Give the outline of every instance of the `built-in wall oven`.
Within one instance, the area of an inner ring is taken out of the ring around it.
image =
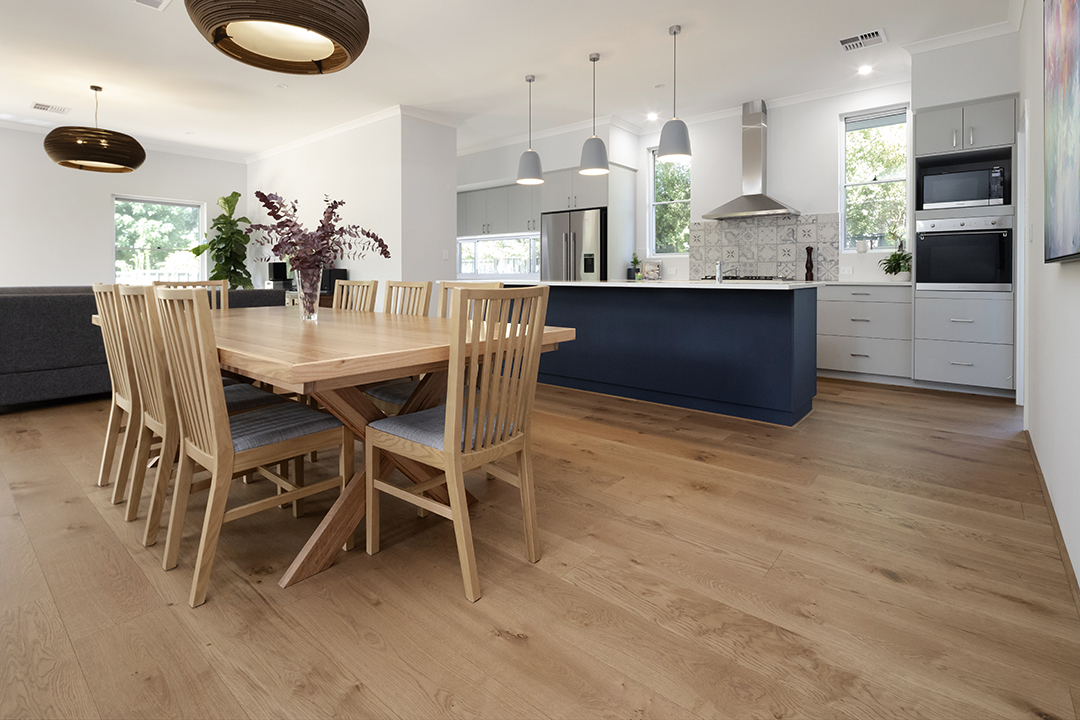
[[[918,220],[916,224],[915,261],[915,290],[976,291],[1011,292],[1013,288],[1013,218],[1009,216],[957,217],[946,219]]]

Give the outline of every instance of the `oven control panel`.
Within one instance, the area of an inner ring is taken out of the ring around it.
[[[981,231],[997,229],[1011,229],[1013,225],[1013,216],[985,216],[983,217],[973,217],[917,220],[915,230],[919,233],[942,232],[975,231]]]

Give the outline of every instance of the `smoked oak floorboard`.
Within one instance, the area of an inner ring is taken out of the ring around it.
[[[793,428],[547,386],[538,388],[532,436],[542,557],[535,565],[525,559],[518,490],[473,471],[465,482],[478,501],[470,510],[483,596],[476,604],[464,599],[452,527],[388,498],[382,504],[382,552],[344,552],[329,570],[283,591],[276,582],[332,502],[333,493],[309,499],[309,514],[296,520],[287,511],[256,514],[224,526],[207,604],[193,610],[186,605],[206,494],[192,497],[177,569],[160,571],[162,545],[141,547],[142,519],[129,524],[96,479],[107,414],[105,400],[47,406],[0,417],[0,717],[177,717],[782,718],[1076,718],[1080,696],[1080,625],[1016,405],[1006,400],[820,378],[814,412]],[[321,453],[307,480],[336,473],[336,457]],[[267,493],[265,483],[234,484],[235,502]]]

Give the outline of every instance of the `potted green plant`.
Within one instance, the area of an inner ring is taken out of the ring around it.
[[[641,279],[641,267],[640,269],[641,262],[636,252],[634,252],[632,256],[631,263],[632,277],[629,279]]]
[[[230,287],[251,289],[253,285],[251,276],[246,266],[247,246],[250,237],[239,227],[240,223],[251,224],[247,217],[233,218],[240,192],[234,192],[218,199],[218,205],[224,211],[211,222],[211,230],[217,231],[213,238],[207,235],[207,242],[191,249],[192,254],[199,256],[208,251],[214,264],[209,280],[227,280]]]
[[[910,281],[911,277],[911,270],[912,254],[904,251],[904,243],[900,241],[895,252],[884,258],[879,261],[879,265],[890,278],[895,281]]]

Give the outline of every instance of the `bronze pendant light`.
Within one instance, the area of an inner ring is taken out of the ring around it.
[[[189,16],[202,35],[221,52],[246,64],[272,71],[294,74],[326,74],[347,68],[363,51],[369,38],[369,18],[362,0],[208,0],[184,0]]]
[[[129,173],[141,166],[146,158],[145,151],[138,141],[129,135],[97,127],[97,94],[103,90],[100,86],[93,85],[89,88],[95,92],[95,127],[65,126],[55,128],[44,139],[44,150],[53,161],[64,167],[104,173]]]

